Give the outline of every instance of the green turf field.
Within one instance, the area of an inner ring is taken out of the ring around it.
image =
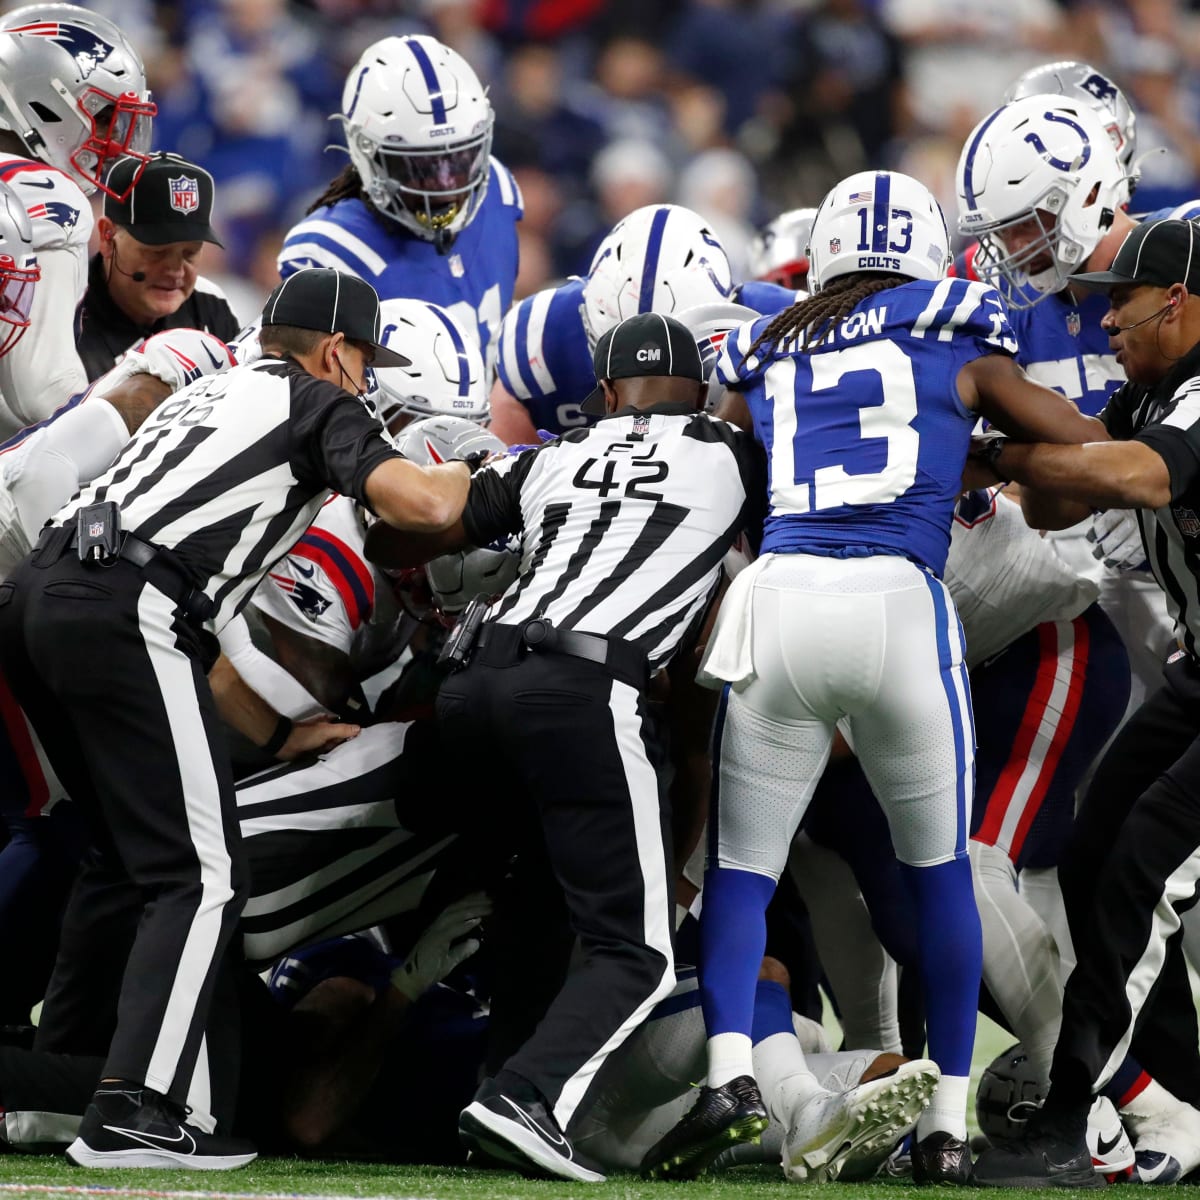
[[[948,1195],[897,1183],[806,1185],[788,1184],[765,1170],[741,1170],[688,1184],[643,1182],[635,1177],[616,1177],[601,1186],[527,1180],[511,1173],[411,1167],[396,1167],[278,1159],[256,1162],[241,1171],[208,1175],[200,1172],[81,1172],[59,1159],[0,1158],[0,1200],[83,1194],[93,1188],[101,1199],[117,1196],[144,1197],[151,1200],[174,1196],[187,1198],[211,1193],[216,1197],[239,1197],[243,1195],[350,1197],[386,1196],[440,1200],[669,1200],[780,1200],[802,1189],[812,1195],[821,1186],[823,1194],[877,1200],[909,1200]],[[1096,1193],[1056,1190],[1045,1193],[1065,1200]],[[1126,1185],[1118,1190],[1123,1200],[1132,1200],[1134,1187]],[[1195,1196],[1200,1189],[1188,1187],[1182,1194]]]
[[[142,1171],[85,1172],[58,1157],[0,1156],[0,1200],[18,1200],[95,1194],[101,1200],[114,1200],[126,1196],[139,1200],[189,1200],[211,1196],[215,1200],[241,1200],[242,1196],[315,1197],[338,1200],[382,1196],[419,1200],[679,1200],[781,1200],[802,1190],[813,1195],[819,1185],[788,1184],[770,1168],[746,1168],[686,1184],[648,1182],[632,1176],[617,1176],[601,1186],[527,1180],[510,1172],[426,1167],[404,1167],[294,1159],[262,1159],[239,1171],[225,1173]],[[945,1190],[935,1193],[896,1180],[865,1183],[823,1185],[823,1194],[857,1200],[912,1200],[950,1194]],[[1013,1039],[1002,1030],[981,1017],[977,1038],[973,1078]],[[1005,1192],[1006,1197],[1051,1196],[1064,1200],[1096,1194],[1055,1189],[1040,1193]],[[1135,1200],[1135,1187],[1126,1184],[1112,1194],[1126,1200]],[[1179,1197],[1200,1197],[1200,1187],[1186,1187]]]

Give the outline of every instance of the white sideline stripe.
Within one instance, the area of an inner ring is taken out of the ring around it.
[[[77,1186],[42,1184],[0,1183],[0,1193],[47,1195],[75,1195],[105,1197],[138,1197],[153,1200],[171,1200],[176,1197],[182,1200],[364,1200],[364,1194],[335,1194],[284,1192],[227,1192],[188,1190],[158,1190],[123,1187]],[[411,1196],[399,1197],[385,1191],[377,1194],[392,1200],[433,1200],[433,1198]]]

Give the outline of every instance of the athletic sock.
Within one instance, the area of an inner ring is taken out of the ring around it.
[[[965,1114],[970,1080],[968,1076],[951,1076],[942,1074],[929,1105],[921,1114],[917,1127],[916,1135],[918,1142],[934,1132],[943,1131],[963,1140],[967,1137]]]

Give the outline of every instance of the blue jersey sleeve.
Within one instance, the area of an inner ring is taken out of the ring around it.
[[[735,302],[746,306],[763,315],[774,315],[789,307],[799,299],[803,298],[804,294],[775,284],[757,281],[748,281],[737,286],[734,290],[731,298]]]
[[[750,356],[750,350],[760,334],[767,328],[773,317],[767,316],[755,321],[745,323],[731,330],[722,343],[714,368],[717,380],[725,386],[737,390],[744,389],[761,376],[764,365],[758,355]]]
[[[911,332],[914,338],[933,340],[943,343],[954,342],[961,362],[988,355],[999,354],[1015,357],[1018,351],[1017,339],[1000,296],[989,284],[949,276],[936,284],[925,306],[912,323]]]
[[[591,354],[581,316],[583,279],[573,279],[559,288],[547,289],[526,298],[506,315],[501,328],[498,373],[505,388],[527,408],[536,427],[556,433],[592,422],[579,411],[579,405],[595,385]]]

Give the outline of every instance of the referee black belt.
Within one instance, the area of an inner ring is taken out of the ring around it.
[[[118,557],[138,567],[152,584],[177,604],[182,613],[191,621],[202,623],[214,614],[216,607],[209,597],[197,588],[189,575],[171,552],[146,541],[129,532],[124,531]],[[72,527],[48,527],[42,531],[37,546],[38,553],[52,546],[56,548],[55,559],[78,548],[78,530]]]
[[[645,653],[632,643],[598,634],[559,629],[546,619],[535,619],[518,626],[490,622],[484,625],[476,642],[475,657],[485,665],[501,667],[511,665],[530,652],[553,654],[590,661],[605,668],[615,677],[641,690],[646,687],[649,677],[649,665]]]

